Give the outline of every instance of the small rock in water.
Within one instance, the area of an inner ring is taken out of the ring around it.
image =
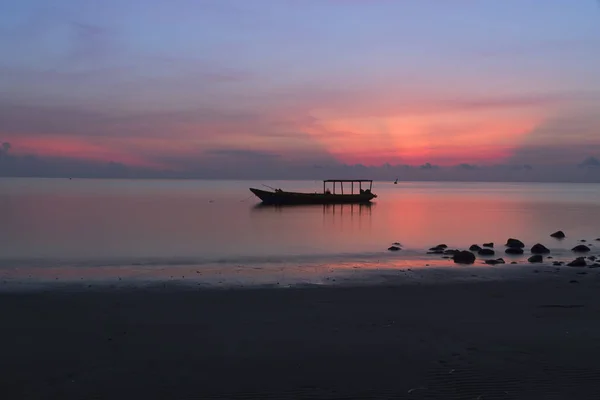
[[[446,249],[449,247],[445,244],[439,244],[435,247],[438,248],[442,249]]]
[[[523,242],[517,239],[511,238],[510,237],[507,241],[506,246],[512,248],[524,248],[525,246]]]
[[[587,240],[583,239],[579,241],[583,243],[587,242]]]
[[[510,247],[505,250],[506,255],[507,254],[516,255],[520,255],[524,253],[524,251],[522,248],[514,247]]]
[[[485,260],[485,263],[489,265],[505,264],[505,261],[501,258],[497,259],[495,259]]]
[[[550,236],[554,238],[561,239],[565,238],[566,236],[564,232],[559,230],[559,231],[556,232],[550,235]]]
[[[571,250],[574,252],[589,252],[590,250],[590,248],[588,246],[584,245],[577,245]]]
[[[588,259],[592,261],[594,261],[598,258],[596,256],[592,255],[593,256],[589,256]]]
[[[528,262],[533,263],[539,263],[543,262],[543,256],[539,254],[537,254],[530,257],[529,256]]]
[[[443,254],[448,255],[453,255],[460,252],[460,250],[452,249],[448,249],[444,251]]]
[[[552,256],[548,256],[545,258],[549,259],[553,259],[553,257]]]
[[[518,263],[515,261],[514,261],[510,263],[513,264],[513,265]]]
[[[597,238],[594,240],[599,241],[600,241],[600,238]]]
[[[392,246],[387,249],[390,251],[397,251],[401,250],[401,248],[397,246]]]
[[[568,264],[567,265],[567,266],[572,267],[583,267],[587,266],[587,264],[584,257],[579,257],[577,258]]]
[[[429,254],[444,254],[444,250],[440,249],[435,249],[433,250],[429,249],[431,250],[426,253]]]
[[[479,256],[480,255],[485,256],[491,256],[495,255],[495,251],[491,249],[487,248],[483,248],[478,251]]]
[[[468,251],[462,251],[460,252],[455,254],[453,257],[454,262],[458,264],[472,264],[474,263],[476,258],[474,254]]]
[[[470,246],[469,250],[472,251],[477,251],[481,250],[481,247],[479,246],[480,245],[474,244]]]
[[[492,242],[488,242],[490,243],[483,243],[483,247],[487,247],[492,248],[494,247],[494,243]]]
[[[553,263],[554,266],[561,266],[562,264],[561,262],[555,261]]]
[[[533,246],[532,245],[531,252],[533,254],[545,254],[550,253],[550,250],[546,247],[543,245],[539,243],[538,243]]]
[[[595,263],[591,265],[590,264],[589,268],[600,268],[600,263]]]

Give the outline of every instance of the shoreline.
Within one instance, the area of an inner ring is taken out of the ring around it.
[[[127,275],[111,269],[112,273],[107,276],[100,275],[93,277],[75,276],[71,273],[60,275],[62,269],[54,270],[59,275],[52,277],[40,277],[32,273],[26,278],[19,274],[12,278],[0,274],[0,293],[64,290],[73,291],[106,290],[136,290],[173,288],[177,290],[230,290],[251,289],[321,287],[327,288],[342,287],[402,286],[409,285],[440,285],[467,282],[516,282],[545,279],[557,280],[575,278],[588,279],[596,277],[600,279],[600,268],[590,266],[582,267],[555,266],[548,263],[522,264],[503,264],[492,266],[483,264],[403,267],[356,267],[332,268],[324,266],[295,269],[290,267],[279,267],[272,270],[265,270],[253,275],[243,275],[238,272],[246,269],[255,274],[252,267],[239,267],[235,270],[218,269],[211,271],[204,271],[186,268],[182,271],[174,267],[168,267],[164,275],[153,273]],[[96,266],[89,269],[96,271]],[[74,270],[81,271],[80,267]]]

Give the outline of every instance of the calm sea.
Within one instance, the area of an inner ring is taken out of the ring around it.
[[[594,239],[600,236],[600,184],[454,183],[375,182],[373,190],[379,196],[370,207],[357,205],[265,207],[249,192],[248,187],[265,188],[262,184],[286,190],[322,191],[322,183],[317,181],[261,181],[132,180],[38,179],[0,179],[0,279],[84,279],[115,277],[189,278],[209,275],[213,277],[233,271],[240,277],[255,277],[265,270],[298,276],[324,269],[404,268],[410,266],[453,266],[450,261],[426,253],[427,248],[443,242],[453,248],[465,248],[474,243],[493,242],[504,257],[502,246],[508,237],[517,237],[529,245],[540,242],[549,247],[557,257],[572,258],[569,249],[581,239],[600,246]],[[569,237],[562,241],[553,240],[548,234],[563,229]],[[386,249],[395,241],[402,243],[402,251],[393,254]]]

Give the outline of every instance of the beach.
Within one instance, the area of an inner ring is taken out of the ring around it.
[[[600,398],[599,372],[600,338],[599,270],[584,268],[549,269],[544,271],[524,273],[521,279],[442,283],[390,280],[376,284],[286,288],[202,289],[174,284],[148,287],[66,286],[26,291],[6,291],[0,294],[1,340],[4,344],[0,360],[0,391],[5,399],[86,399],[155,398],[199,399],[312,398],[501,399]]]

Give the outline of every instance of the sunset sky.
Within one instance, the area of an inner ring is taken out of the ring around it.
[[[10,143],[1,149],[0,156],[40,161],[82,164],[113,163],[154,170],[191,171],[232,167],[266,169],[282,166],[362,164],[368,166],[392,164],[455,166],[461,164],[482,166],[523,164],[540,165],[578,164],[589,157],[600,157],[600,6],[596,0],[143,0],[116,1],[56,0],[7,0],[0,5],[0,142]]]

